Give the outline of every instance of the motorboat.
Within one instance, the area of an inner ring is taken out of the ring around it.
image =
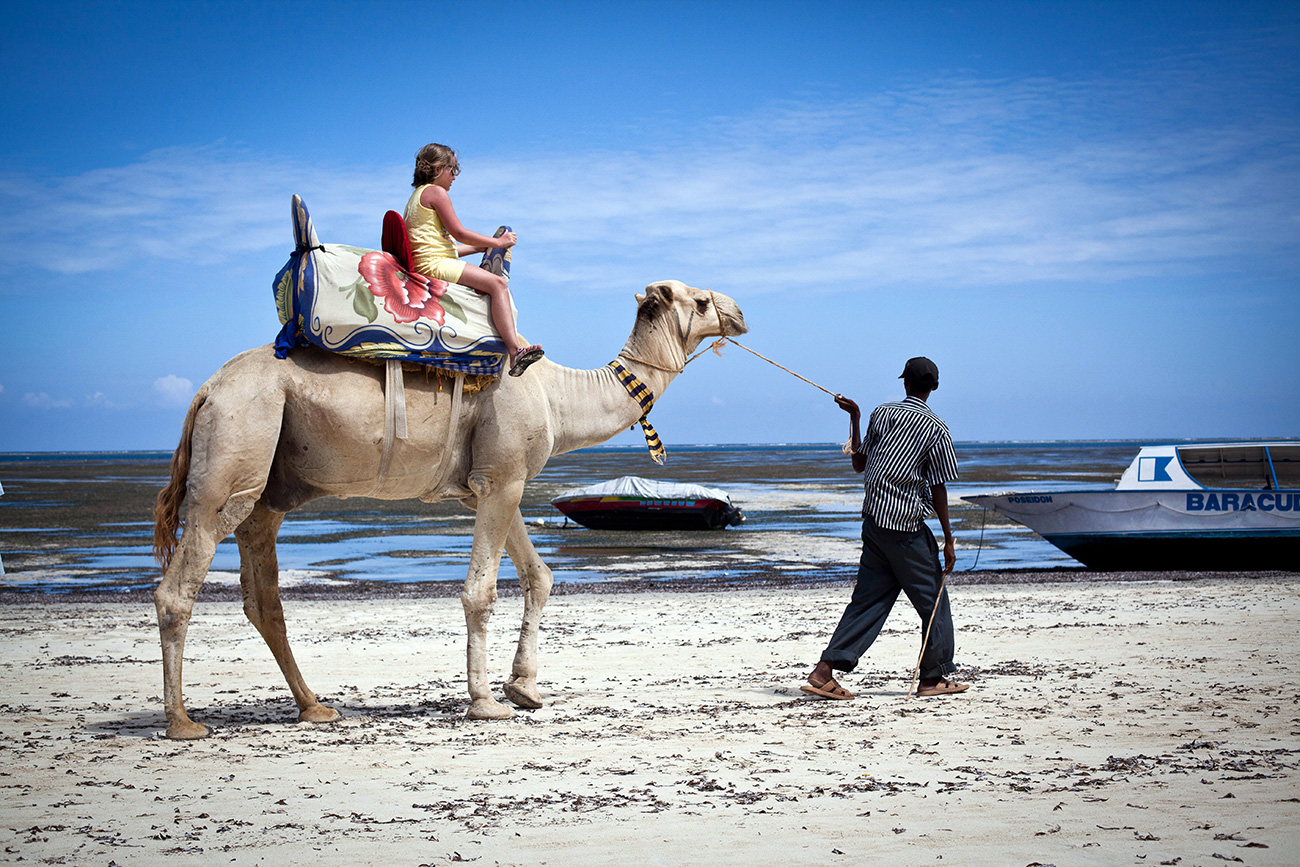
[[[1149,445],[1142,448],[1112,490],[1036,491],[964,496],[965,501],[993,510],[1024,525],[1089,568],[1108,571],[1143,570],[1300,570],[1300,441]]]
[[[588,528],[611,530],[714,530],[741,523],[745,519],[741,509],[734,505],[725,491],[700,485],[659,481],[632,476],[626,476],[599,484],[570,491],[553,499],[552,504],[567,517]]]

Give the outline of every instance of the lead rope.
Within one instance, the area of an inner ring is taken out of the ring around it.
[[[774,361],[727,336],[723,336],[711,344],[709,348],[716,354],[720,356],[722,346],[726,343],[730,343],[750,353],[824,392],[834,398],[840,396],[795,372]],[[846,455],[852,453],[851,440],[847,440],[842,446],[842,450]],[[703,350],[687,360],[687,365],[708,350]]]
[[[777,367],[833,397],[838,395],[793,371],[734,340],[730,337],[724,336],[712,343],[708,349],[703,350],[687,360],[688,364],[710,349],[720,356],[720,349],[724,343],[730,343]]]
[[[988,511],[987,509],[981,507],[981,526],[975,559],[971,566],[963,572],[972,572],[976,567],[981,553]]]

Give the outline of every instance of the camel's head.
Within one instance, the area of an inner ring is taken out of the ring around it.
[[[721,293],[695,288],[675,280],[654,282],[647,286],[644,293],[637,293],[638,320],[651,325],[663,324],[670,326],[669,330],[680,338],[687,352],[691,352],[704,340],[711,337],[740,335],[747,332],[743,314],[734,300]]]

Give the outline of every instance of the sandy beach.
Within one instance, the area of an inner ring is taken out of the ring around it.
[[[906,699],[917,643],[914,612],[897,606],[883,637],[845,683],[858,700],[827,703],[797,691],[841,609],[849,587],[555,596],[544,616],[540,683],[547,706],[496,724],[465,722],[464,620],[457,598],[291,600],[287,604],[290,637],[309,684],[345,718],[328,725],[298,725],[292,701],[268,651],[233,601],[199,601],[187,643],[186,694],[192,716],[217,728],[208,740],[181,744],[163,739],[158,641],[152,606],[144,602],[59,602],[50,597],[8,598],[0,608],[5,651],[0,666],[0,806],[3,861],[75,864],[343,863],[352,864],[862,864],[1293,864],[1300,831],[1296,776],[1300,752],[1300,683],[1293,660],[1300,580],[1285,576],[1238,580],[957,585],[951,590],[966,694],[942,699]],[[492,623],[491,669],[498,685],[507,673],[522,602],[503,595]]]

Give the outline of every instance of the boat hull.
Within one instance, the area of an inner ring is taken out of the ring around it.
[[[1267,491],[1251,490],[1034,492],[971,496],[965,500],[994,510],[1026,526],[1089,568],[1111,571],[1138,570],[1300,570],[1300,491]]]
[[[1083,534],[1044,536],[1045,539],[1089,568],[1100,571],[1125,571],[1142,570],[1165,571],[1221,571],[1300,570],[1297,553],[1300,541],[1295,535],[1274,535],[1263,533],[1224,533],[1210,534]]]
[[[607,530],[710,530],[721,529],[732,523],[739,523],[740,511],[725,501],[713,499],[687,500],[653,500],[612,497],[590,497],[554,501],[555,507],[567,517],[588,528]]]

